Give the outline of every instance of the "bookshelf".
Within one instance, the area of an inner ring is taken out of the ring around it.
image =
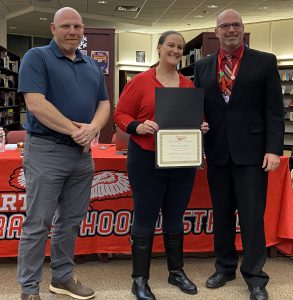
[[[293,146],[293,65],[290,64],[286,65],[283,64],[278,66],[280,76],[281,80],[281,85],[283,97],[284,110],[285,116],[285,122],[284,143],[284,150],[292,150]]]
[[[20,108],[23,103],[21,103],[21,100],[17,93],[18,83],[18,73],[20,62],[20,57],[5,48],[0,45],[0,126],[7,130],[15,129],[19,129],[20,125]]]

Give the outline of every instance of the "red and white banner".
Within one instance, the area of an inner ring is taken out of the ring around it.
[[[93,154],[96,170],[92,185],[90,204],[87,216],[81,225],[76,245],[75,254],[102,253],[130,253],[129,235],[133,216],[131,189],[126,171],[126,156],[116,155],[114,145],[105,150],[93,149]],[[17,256],[18,242],[20,237],[22,224],[25,218],[26,203],[25,184],[25,179],[22,167],[22,159],[17,151],[8,151],[0,154],[0,257],[10,257]],[[283,156],[280,168],[269,175],[269,186],[265,221],[267,246],[275,245],[283,252],[293,255],[293,197],[290,173],[288,167],[288,158]],[[206,252],[213,251],[213,215],[206,177],[206,170],[198,169],[195,182],[189,206],[184,215],[184,227],[185,235],[184,252]],[[154,251],[163,252],[161,217],[159,217],[157,224]],[[237,217],[236,225],[237,229],[236,246],[241,250],[241,245],[239,221]],[[49,248],[50,234],[47,246],[47,255],[49,255]]]

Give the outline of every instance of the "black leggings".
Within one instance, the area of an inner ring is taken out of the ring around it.
[[[134,205],[134,218],[132,226],[132,234],[139,235],[150,235],[154,233],[156,223],[161,208],[163,220],[162,224],[164,233],[176,233],[183,232],[183,222],[182,220],[184,212],[187,207],[192,191],[196,169],[192,168],[158,169],[155,168],[155,152],[144,150],[130,139],[128,150],[127,167],[128,175],[132,189]]]

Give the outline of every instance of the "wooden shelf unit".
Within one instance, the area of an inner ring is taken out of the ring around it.
[[[22,99],[17,93],[18,83],[18,74],[20,63],[20,57],[16,55],[4,47],[0,46],[0,126],[6,129],[20,129],[20,107]]]
[[[293,79],[293,67],[292,63],[287,65],[283,64],[278,66],[279,71],[281,80],[282,91],[285,116],[285,121],[284,144],[284,149],[287,150],[292,150],[293,148]]]

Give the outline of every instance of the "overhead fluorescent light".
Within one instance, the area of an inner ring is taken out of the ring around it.
[[[212,8],[217,8],[219,6],[215,5],[209,5],[206,7],[210,8],[214,9]]]
[[[262,6],[264,7],[259,7],[259,10],[269,10],[270,8],[266,6]]]
[[[106,4],[108,2],[106,1],[98,1],[98,4]]]
[[[140,7],[138,6],[125,6],[117,5],[115,8],[116,11],[134,12],[138,12],[140,9]]]

